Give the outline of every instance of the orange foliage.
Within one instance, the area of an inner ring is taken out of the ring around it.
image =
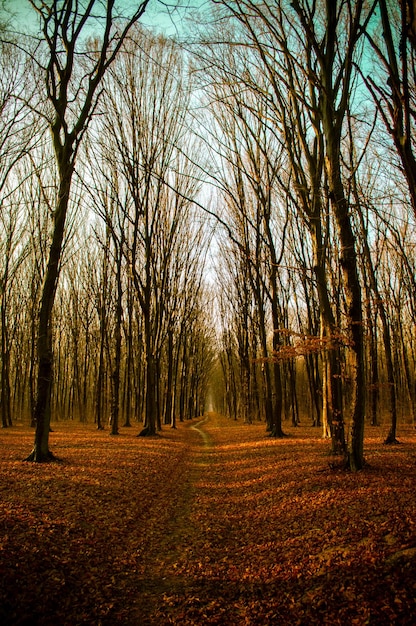
[[[63,462],[41,465],[21,462],[31,447],[33,432],[21,426],[1,432],[0,569],[0,622],[4,625],[30,624],[46,626],[180,624],[270,625],[275,624],[413,624],[416,606],[416,495],[415,430],[401,433],[402,446],[382,446],[383,432],[369,429],[366,446],[367,470],[353,474],[329,469],[328,446],[315,428],[285,428],[290,436],[282,440],[266,437],[263,424],[245,425],[211,414],[206,418],[163,431],[158,438],[137,438],[131,428],[114,438],[91,427],[58,422],[51,437],[52,450]]]

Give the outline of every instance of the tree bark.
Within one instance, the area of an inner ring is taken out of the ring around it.
[[[351,391],[352,404],[351,409],[351,424],[347,455],[347,465],[353,472],[362,469],[364,464],[363,450],[365,406],[365,384],[363,330],[362,301],[354,233],[352,227],[349,205],[343,185],[341,163],[341,132],[347,109],[350,93],[352,58],[359,26],[359,18],[363,3],[357,3],[354,19],[351,15],[351,29],[348,45],[344,55],[342,68],[343,78],[342,89],[335,83],[337,50],[337,30],[339,26],[338,3],[331,0],[326,0],[326,45],[321,58],[319,74],[320,82],[320,110],[322,118],[322,127],[325,140],[325,165],[328,188],[328,194],[338,231],[341,246],[340,260],[346,304],[347,338],[350,359]],[[316,49],[318,44],[315,39],[313,43]]]
[[[50,403],[53,369],[52,336],[51,317],[58,281],[66,218],[69,200],[69,195],[72,177],[74,169],[71,160],[71,151],[68,152],[68,162],[59,166],[59,176],[60,180],[58,200],[54,216],[54,226],[53,235],[42,291],[38,324],[38,336],[37,340],[38,357],[37,393],[34,414],[36,427],[34,446],[27,460],[38,462],[50,461],[55,458],[49,447],[50,415]]]
[[[349,468],[353,471],[361,470],[364,464],[363,451],[365,404],[365,383],[362,302],[354,235],[349,214],[349,209],[342,182],[339,160],[340,146],[337,139],[332,144],[333,125],[331,129],[326,127],[328,141],[327,145],[328,149],[327,169],[330,198],[338,229],[341,244],[340,263],[344,279],[344,285],[346,304],[346,312],[350,360],[349,364],[351,377],[351,396],[352,400],[351,415],[351,425],[347,456]]]
[[[114,359],[113,370],[111,376],[111,386],[112,390],[111,399],[111,413],[110,417],[111,423],[111,435],[118,435],[120,403],[120,383],[121,377],[120,373],[121,361],[121,354],[122,334],[121,330],[122,322],[122,302],[123,290],[121,272],[122,258],[122,243],[117,244],[115,240],[115,247],[117,251],[116,266],[117,264],[116,275],[116,284],[117,294],[116,307],[115,326],[114,349]]]

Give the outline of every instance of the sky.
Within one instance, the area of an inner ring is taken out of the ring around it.
[[[2,0],[2,4],[0,4],[0,15],[3,20],[9,18],[12,12],[16,17],[18,19],[19,25],[26,26],[36,23],[36,18],[34,18],[34,14],[33,10],[29,6],[28,0]],[[4,5],[6,10],[5,11],[2,5]]]
[[[146,26],[154,30],[160,31],[167,35],[173,35],[180,33],[184,17],[185,7],[188,14],[194,9],[199,7],[204,4],[207,0],[179,0],[178,4],[183,8],[175,9],[175,3],[165,2],[158,0],[151,0],[144,15],[140,21]],[[15,16],[16,29],[23,32],[28,32],[36,29],[38,22],[36,14],[30,6],[28,0],[0,0],[5,6],[7,10],[5,12],[0,3],[0,15],[4,20],[4,16],[8,15],[8,11],[12,12]],[[137,4],[138,0],[118,0],[127,8],[133,8]]]

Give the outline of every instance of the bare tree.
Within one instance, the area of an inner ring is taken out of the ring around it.
[[[63,240],[77,154],[82,140],[96,108],[100,92],[100,85],[107,70],[116,57],[125,38],[131,28],[142,16],[148,4],[148,0],[141,1],[129,17],[122,20],[114,0],[107,0],[104,5],[96,0],[89,0],[85,5],[72,0],[66,0],[62,3],[54,2],[49,5],[39,0],[29,0],[39,16],[42,28],[42,43],[45,49],[45,62],[38,61],[44,73],[47,99],[52,113],[49,122],[55,154],[59,182],[53,218],[53,233],[41,297],[38,332],[38,370],[37,397],[35,410],[36,428],[34,447],[28,459],[39,462],[52,459],[53,455],[49,449],[49,426],[50,416],[47,409],[50,398],[52,379],[52,313],[58,281]],[[87,28],[93,25],[98,28],[95,48],[86,53],[85,39]]]
[[[416,217],[416,162],[414,142],[416,117],[415,108],[416,33],[415,28],[415,6],[413,0],[402,0],[397,3],[390,3],[385,0],[378,0],[377,3],[380,13],[381,28],[373,29],[367,28],[366,36],[378,60],[374,73],[361,72],[389,135],[393,141],[407,183],[413,210]]]

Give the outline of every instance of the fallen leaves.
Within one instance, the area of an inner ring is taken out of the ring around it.
[[[166,429],[159,438],[148,440],[125,431],[116,439],[85,425],[58,423],[52,436],[53,450],[63,463],[42,465],[22,463],[34,433],[20,426],[1,433],[2,455],[0,462],[0,620],[3,625],[104,625],[225,624],[236,625],[299,624],[412,624],[416,606],[416,500],[414,489],[416,474],[414,430],[406,433],[403,444],[391,451],[382,445],[382,435],[366,442],[368,470],[355,474],[331,471],[327,464],[327,444],[316,430],[305,428],[292,429],[288,438],[281,440],[266,438],[263,424],[245,425],[211,414],[208,420],[180,425],[177,430]]]

